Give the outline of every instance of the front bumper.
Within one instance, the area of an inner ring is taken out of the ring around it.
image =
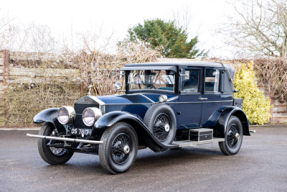
[[[72,142],[81,143],[96,144],[101,144],[104,142],[102,141],[89,140],[81,139],[66,138],[60,137],[49,136],[37,135],[27,133],[26,136],[36,138],[46,139],[53,140],[65,141]]]

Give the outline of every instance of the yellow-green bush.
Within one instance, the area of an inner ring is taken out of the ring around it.
[[[255,78],[255,74],[253,70],[253,63],[252,61],[247,64],[243,63],[241,69],[237,70],[236,75],[234,81],[234,86],[236,90],[239,90],[239,92],[234,94],[234,98],[242,98],[243,100],[243,109],[248,117],[251,123],[254,124],[259,124],[261,125],[265,123],[268,123],[271,116],[270,112],[271,106],[269,97],[265,98],[264,94],[258,89],[257,84],[254,80]]]

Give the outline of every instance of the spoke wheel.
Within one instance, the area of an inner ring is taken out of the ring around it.
[[[228,122],[225,135],[225,141],[223,142],[219,142],[219,145],[221,150],[223,154],[228,155],[232,155],[237,154],[241,147],[243,139],[243,130],[241,122],[237,117],[233,116],[231,116]]]
[[[164,144],[169,144],[173,142],[175,137],[177,126],[176,122],[176,118],[174,114],[173,109],[169,106],[165,104],[156,104],[152,106],[147,110],[147,111],[144,118],[144,123],[155,138]]]
[[[238,135],[239,135],[238,128],[236,124],[235,124],[231,125],[231,126],[227,134],[227,143],[230,148],[232,148],[236,147],[236,146],[238,143],[238,138],[239,140]]]
[[[130,149],[132,145],[131,146],[132,141],[130,137],[125,133],[121,133],[117,135],[112,143],[112,159],[115,163],[120,165],[124,163],[128,158],[130,153],[129,153],[131,149]]]
[[[102,144],[99,145],[99,155],[101,166],[107,171],[114,174],[122,173],[128,171],[135,161],[138,149],[138,139],[136,133],[133,128],[133,127],[126,123],[121,123],[116,124],[113,126],[105,130],[101,138]]]
[[[165,114],[161,113],[156,117],[153,128],[153,133],[158,140],[162,142],[164,142],[167,138],[169,134],[170,130],[170,122],[169,117]]]
[[[59,141],[52,140],[46,139],[38,139],[38,149],[39,153],[43,160],[50,164],[54,165],[57,164],[63,164],[67,162],[73,156],[73,152],[68,150],[69,149],[55,147],[51,147],[50,145],[55,143],[55,142],[59,143]],[[50,136],[57,136],[59,135],[56,128],[55,128],[53,124],[49,123],[45,123],[41,128],[39,132],[39,135]]]
[[[67,152],[67,149],[63,148],[51,147],[49,147],[51,152],[56,156],[61,156]],[[57,129],[54,129],[50,135],[51,136],[58,136],[58,132]],[[47,141],[47,145],[50,145],[51,144],[55,142],[52,140],[45,140]],[[64,143],[61,141],[56,141],[59,143]]]

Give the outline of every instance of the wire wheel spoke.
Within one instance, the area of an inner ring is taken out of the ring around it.
[[[235,148],[238,142],[238,139],[236,137],[237,134],[239,134],[238,129],[236,125],[232,125],[229,130],[227,136],[227,143],[230,148]]]
[[[170,130],[166,131],[165,126],[169,126],[170,128],[170,121],[167,115],[165,114],[160,114],[156,117],[153,129],[153,133],[157,139],[161,141],[161,142],[165,141],[169,134]]]
[[[128,158],[130,153],[125,153],[124,151],[124,147],[126,146],[131,147],[131,138],[125,133],[120,133],[120,134],[116,136],[112,143],[111,152],[112,160],[117,164],[121,164],[125,163],[125,162]]]
[[[66,153],[67,149],[63,148],[53,147],[49,147],[51,152],[56,156],[61,156]],[[55,128],[50,135],[51,136],[57,136],[58,134],[57,130]],[[51,140],[47,140],[46,143],[49,144],[53,143],[53,141]]]

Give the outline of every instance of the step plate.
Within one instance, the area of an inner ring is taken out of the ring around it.
[[[195,146],[205,144],[211,143],[220,142],[224,141],[224,138],[215,138],[217,137],[213,138],[212,140],[196,141],[191,141],[187,140],[181,141],[175,141],[171,144],[178,145],[180,147]]]

